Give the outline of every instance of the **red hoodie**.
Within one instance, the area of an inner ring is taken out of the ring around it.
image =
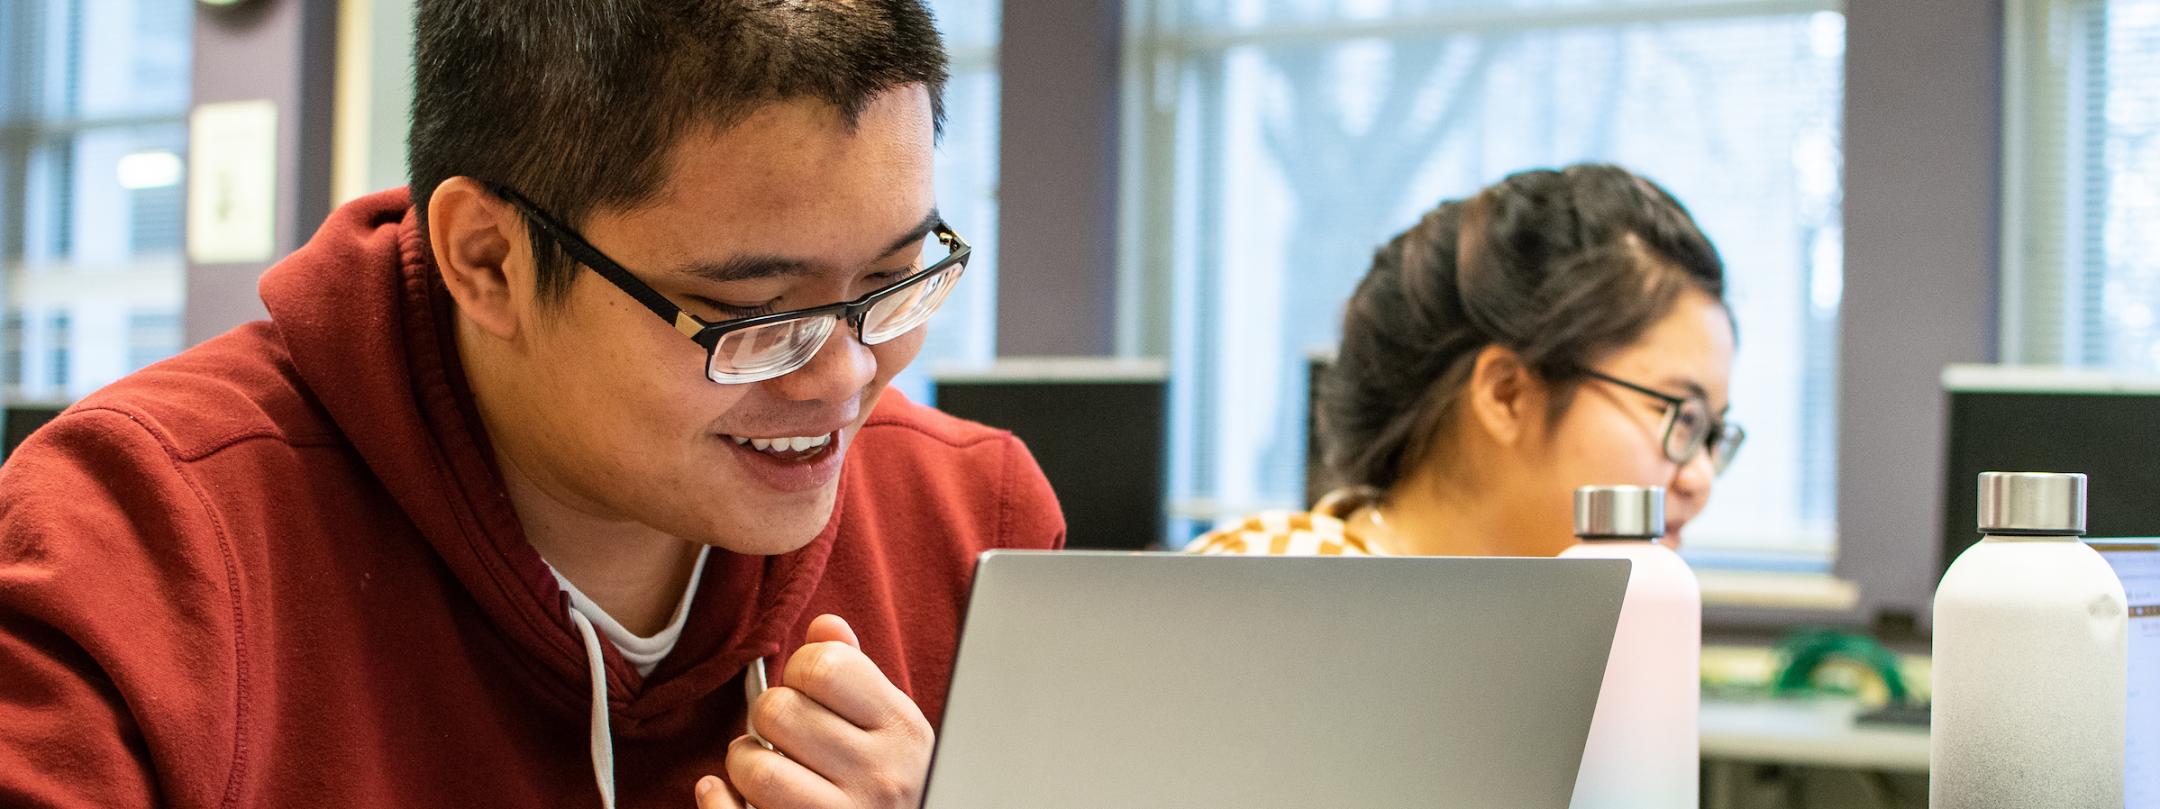
[[[404,190],[344,205],[303,249],[267,272],[260,287],[271,314],[99,391],[39,432],[0,468],[0,807],[439,807],[600,805],[589,744],[592,678],[562,592],[524,536],[495,467],[450,339],[453,307],[416,232]],[[1060,546],[1064,523],[1045,479],[1016,438],[909,403],[889,390],[850,447],[830,524],[805,549],[771,558],[712,551],[680,643],[647,678],[603,642],[618,806],[690,808],[696,778],[723,771],[725,745],[743,730],[745,664],[794,650],[816,614],[839,613],[859,632],[865,652],[934,719],[939,718],[973,561],[986,548]]]

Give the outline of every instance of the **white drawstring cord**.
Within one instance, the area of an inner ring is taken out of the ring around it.
[[[603,809],[615,809],[614,763],[603,655],[598,634],[589,619],[577,610],[571,609],[568,614],[581,635],[588,660],[592,689],[590,731],[591,760],[594,774],[601,797]]]
[[[590,730],[590,753],[595,780],[601,796],[603,809],[614,809],[616,802],[612,740],[603,655],[597,630],[586,616],[576,609],[569,609],[569,617],[580,633],[587,656],[592,687]],[[746,706],[766,689],[765,659],[760,657],[745,671]],[[769,750],[774,748],[749,727],[746,713],[745,726],[750,736]]]

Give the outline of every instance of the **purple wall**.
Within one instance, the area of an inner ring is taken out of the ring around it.
[[[337,4],[336,0],[252,0],[230,9],[197,5],[193,35],[192,104],[267,98],[278,106],[277,208],[274,257],[282,257],[302,244],[328,214],[330,196],[332,95]],[[256,281],[268,264],[194,264],[187,266],[184,339],[189,346],[265,314],[256,292]]]
[[[1117,223],[1123,1],[1096,2],[1005,2],[1000,52],[1001,112],[998,249],[997,354],[1001,356],[1108,356],[1114,352],[1117,310]]]
[[[1854,0],[1848,4],[1844,219],[1846,244],[1839,383],[1838,506],[1840,549],[1837,573],[1860,584],[1865,610],[1909,613],[1926,623],[1938,566],[1946,423],[1939,377],[1945,364],[1996,359],[2003,32],[2002,0],[1968,0],[1949,4],[1886,0]]]

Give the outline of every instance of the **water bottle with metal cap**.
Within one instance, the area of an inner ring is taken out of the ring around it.
[[[1629,581],[1571,804],[1574,809],[1692,809],[1698,805],[1701,608],[1700,586],[1685,561],[1659,541],[1665,533],[1664,491],[1661,487],[1593,486],[1575,492],[1575,527],[1580,543],[1560,555],[1573,558],[1620,558],[1632,563]]]
[[[2128,622],[2125,591],[2107,561],[2080,540],[2085,530],[2085,476],[2080,474],[1988,472],[1979,476],[1979,529],[1984,538],[1960,554],[1939,584],[1934,604],[1930,806],[1939,809],[2119,809],[2123,808]]]

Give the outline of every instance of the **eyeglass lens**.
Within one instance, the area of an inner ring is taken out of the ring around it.
[[[712,352],[707,375],[716,382],[737,383],[761,381],[782,375],[806,365],[838,326],[837,313],[783,320],[725,334]],[[964,264],[952,263],[926,279],[910,275],[904,286],[875,301],[863,315],[860,338],[867,345],[880,345],[923,325],[948,297],[964,270]],[[905,250],[900,253],[916,270],[948,255],[943,243],[931,235],[911,254]]]

